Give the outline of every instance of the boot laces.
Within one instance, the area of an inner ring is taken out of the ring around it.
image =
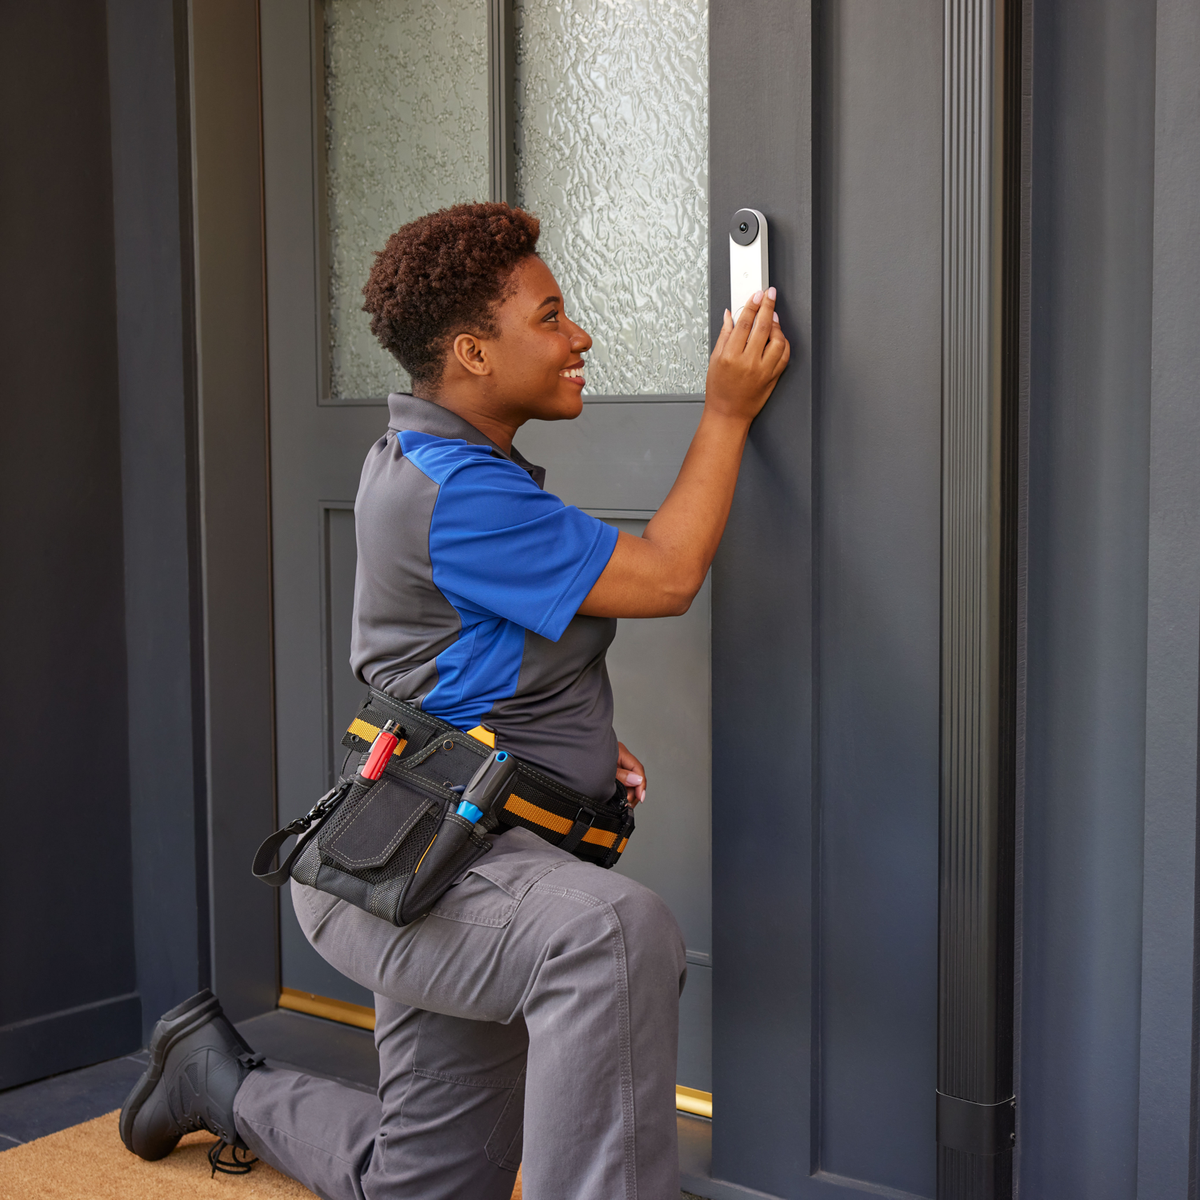
[[[250,1156],[247,1148],[238,1141],[228,1140],[223,1130],[218,1132],[220,1139],[211,1146],[208,1152],[208,1159],[212,1169],[210,1178],[214,1178],[217,1172],[232,1175],[244,1175],[250,1172],[253,1165],[259,1161],[256,1157]],[[247,1051],[237,1056],[237,1061],[244,1071],[249,1071],[263,1065],[266,1056],[252,1052],[247,1047]],[[226,1148],[230,1149],[229,1157],[223,1159],[222,1155]]]
[[[259,1161],[256,1157],[250,1156],[248,1150],[236,1143],[219,1140],[212,1144],[207,1156],[212,1168],[210,1179],[218,1172],[233,1175],[244,1175],[250,1172],[253,1165]],[[222,1158],[222,1153],[227,1147],[231,1153],[228,1159]]]

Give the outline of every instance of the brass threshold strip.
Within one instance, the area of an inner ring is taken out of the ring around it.
[[[373,1032],[375,1025],[375,1014],[373,1008],[284,987],[279,997],[278,1007],[350,1025]]]
[[[375,1015],[372,1008],[289,988],[283,988],[279,997],[278,1007],[350,1025],[370,1031],[374,1031]],[[676,1087],[676,1106],[678,1111],[708,1119],[712,1119],[712,1095],[708,1092],[681,1086]]]
[[[677,1085],[676,1090],[676,1110],[692,1115],[712,1120],[712,1093]]]

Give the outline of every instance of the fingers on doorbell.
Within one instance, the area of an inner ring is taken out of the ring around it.
[[[730,309],[735,323],[750,297],[757,291],[766,291],[769,286],[768,257],[768,228],[765,216],[757,209],[743,208],[734,213],[730,226]]]

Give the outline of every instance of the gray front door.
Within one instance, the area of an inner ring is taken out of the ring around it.
[[[617,18],[606,5],[516,5],[515,54],[498,63],[485,0],[448,6],[417,0],[368,5],[342,0],[302,5],[263,0],[262,28],[279,818],[283,822],[304,812],[342,766],[339,740],[363,693],[347,664],[355,552],[353,502],[365,449],[386,429],[385,395],[408,386],[402,370],[373,344],[359,296],[372,253],[402,221],[448,203],[489,198],[493,110],[488,105],[489,72],[506,71],[515,106],[515,199],[543,217],[541,251],[560,279],[569,311],[595,337],[584,416],[569,425],[526,427],[516,441],[525,456],[547,467],[547,486],[569,502],[635,533],[645,526],[675,477],[699,417],[708,335],[706,6],[694,0],[671,15],[649,4]],[[647,764],[650,797],[620,868],[663,894],[686,932],[690,981],[683,1001],[679,1083],[699,1092],[711,1092],[710,701],[710,600],[707,586],[684,618],[623,622],[610,656],[618,736]],[[286,901],[281,910],[282,988],[367,1006],[372,997],[328,967],[306,943]]]
[[[563,284],[569,310],[595,335],[584,414],[577,422],[524,429],[517,443],[565,500],[635,530],[663,500],[698,419],[706,349],[726,303],[727,219],[740,206],[760,208],[771,223],[771,266],[794,361],[751,435],[731,522],[708,587],[684,619],[623,623],[611,656],[619,736],[647,762],[651,794],[622,867],[665,895],[685,929],[689,953],[679,1084],[714,1094],[714,1123],[685,1123],[685,1182],[706,1196],[934,1195],[936,1052],[943,12],[938,0],[693,0],[677,3],[520,0],[516,16],[514,195],[544,218],[543,253]],[[486,197],[494,184],[497,38],[489,36],[488,3],[326,1],[313,7],[263,0],[262,27],[269,306],[279,817],[300,814],[340,765],[339,737],[361,693],[345,666],[355,541],[351,504],[364,451],[386,425],[380,398],[404,380],[372,347],[356,297],[372,250],[402,221],[443,203]],[[371,1001],[314,956],[285,906],[281,917],[283,987],[365,1004]]]

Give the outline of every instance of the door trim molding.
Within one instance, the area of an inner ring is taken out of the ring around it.
[[[319,543],[318,552],[320,568],[320,607],[319,614],[321,645],[321,687],[323,714],[322,728],[325,787],[333,786],[338,774],[338,755],[330,735],[340,735],[336,724],[334,694],[335,672],[335,652],[333,642],[333,608],[330,515],[335,512],[354,512],[354,500],[322,500],[318,501],[317,522]]]
[[[515,144],[514,105],[515,55],[514,18],[512,0],[488,0],[488,110],[490,199],[494,202],[515,204]]]
[[[277,825],[275,802],[274,670],[262,127],[259,6],[255,5],[191,5],[189,34],[191,91],[192,191],[201,548],[203,569],[211,982],[231,1020],[238,1021],[272,1009],[278,981],[278,902],[245,869],[258,843]]]

